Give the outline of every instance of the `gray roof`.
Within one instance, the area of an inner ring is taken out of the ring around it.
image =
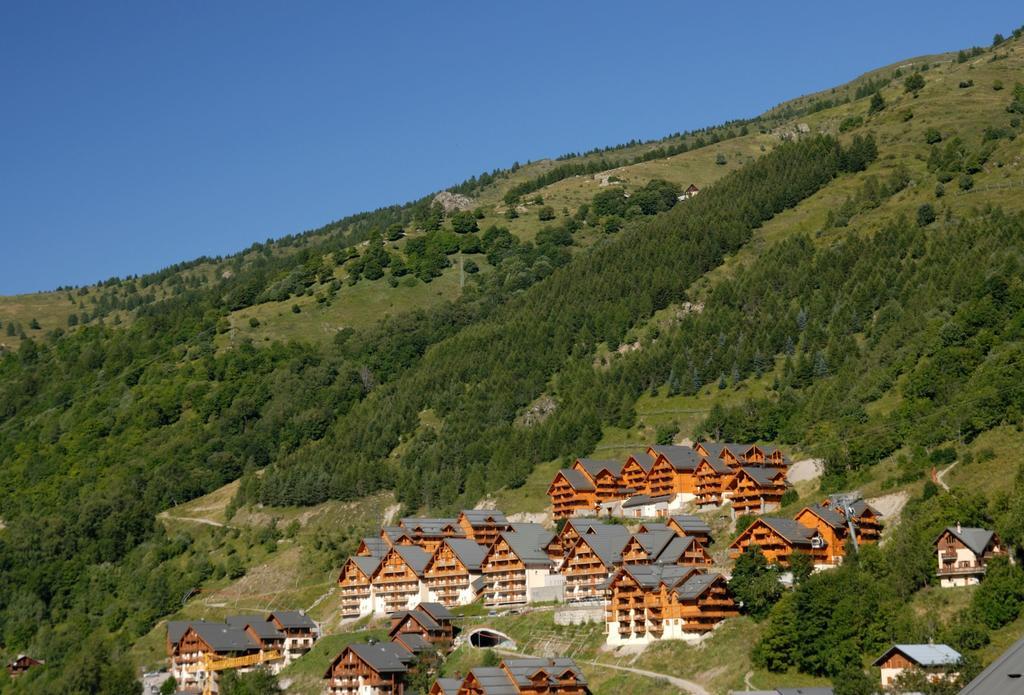
[[[779,517],[763,517],[757,519],[763,522],[792,544],[804,546],[810,545],[811,540],[817,533],[816,529],[809,528],[793,520]]]
[[[281,610],[272,612],[267,618],[268,621],[276,618],[285,629],[306,629],[315,630],[317,626],[315,622],[307,615],[303,611],[289,610]]]
[[[581,491],[593,491],[595,488],[592,482],[584,475],[580,472],[574,469],[560,469],[559,473],[563,476],[574,490]]]
[[[642,523],[640,528],[644,529],[644,532],[649,532],[651,533],[668,530],[671,531],[665,523],[659,522]]]
[[[428,630],[440,630],[441,626],[431,615],[424,611],[416,609],[399,611],[391,614],[390,617],[393,621],[401,622],[410,616],[416,620],[420,625]]]
[[[414,660],[414,656],[399,645],[389,642],[382,642],[374,644],[358,643],[352,644],[348,647],[361,659],[379,673],[402,673],[408,671],[408,664]]]
[[[505,668],[511,675],[514,682],[522,686],[529,686],[532,682],[531,676],[533,676],[542,670],[549,675],[549,684],[556,685],[559,681],[558,677],[567,671],[571,671],[578,682],[586,685],[586,679],[574,660],[569,658],[508,658],[503,661]]]
[[[374,574],[381,564],[383,557],[359,556],[353,556],[349,559],[368,577],[370,577]]]
[[[199,620],[197,621],[175,620],[167,621],[167,637],[169,642],[173,643],[177,643],[188,629],[193,622],[197,623],[206,621]]]
[[[663,583],[668,587],[673,588],[685,582],[688,578],[701,572],[691,567],[683,567],[675,565],[653,564],[631,564],[624,564],[618,572],[612,574],[604,584],[606,589],[620,572],[626,572],[637,581],[640,586],[646,589],[654,589]]]
[[[400,526],[383,526],[381,529],[382,534],[385,535],[394,542],[396,540],[402,536],[411,537],[410,531]]]
[[[525,524],[512,524],[513,530],[502,532],[500,537],[504,539],[518,558],[528,567],[549,567],[553,564],[544,549],[555,536],[538,524],[523,523]]]
[[[446,533],[446,529],[450,527],[457,532],[461,534],[461,528],[458,523],[457,519],[447,518],[422,518],[408,517],[401,519],[400,523],[401,527],[413,533],[419,532],[425,535],[442,535]]]
[[[744,466],[739,468],[752,478],[759,486],[767,486],[773,484],[775,479],[781,472],[779,469],[766,467],[754,466]]]
[[[635,461],[647,474],[653,468],[654,460],[647,451],[638,451],[627,456],[626,460],[622,467],[631,460]]]
[[[959,530],[955,527],[947,527],[944,533],[949,532],[961,541],[973,552],[977,555],[982,555],[992,539],[994,532],[983,528],[965,527],[961,527]]]
[[[240,615],[226,617],[225,621],[228,625],[242,629],[251,626],[256,635],[263,640],[268,640],[285,639],[284,633],[280,632],[274,624],[266,620],[262,616]]]
[[[695,470],[701,459],[700,455],[692,448],[687,446],[665,445],[667,446],[654,446],[650,447],[653,451],[665,457],[672,465],[675,470],[682,471],[690,471]]]
[[[677,563],[682,555],[694,544],[698,542],[696,538],[688,536],[674,536],[668,544],[657,556],[654,561],[663,564],[673,564]]]
[[[393,641],[400,641],[414,653],[418,653],[434,649],[434,646],[429,642],[419,633],[411,632],[399,633],[393,637]]]
[[[683,600],[691,600],[696,598],[703,594],[716,580],[720,579],[722,575],[715,573],[699,573],[690,577],[680,586],[676,587],[676,593],[679,598]]]
[[[441,692],[445,695],[457,695],[458,691],[463,683],[463,679],[453,678],[438,678],[435,682],[440,688]]]
[[[727,442],[700,442],[701,446],[711,453],[714,458],[721,458],[723,451],[727,449],[738,459],[749,449],[751,445]]]
[[[365,537],[361,539],[363,544],[367,547],[373,557],[381,557],[385,555],[390,546],[387,543],[383,538],[378,536],[376,537]]]
[[[698,517],[693,515],[676,515],[669,518],[675,522],[681,529],[689,535],[696,534],[711,534],[711,528],[705,521]]]
[[[497,510],[489,510],[481,509],[479,510],[462,510],[462,514],[470,524],[472,526],[483,526],[492,523],[499,525],[508,525],[509,521],[503,511]]]
[[[422,576],[425,568],[432,556],[417,545],[398,545],[393,547],[395,551],[414,572],[418,576]]]
[[[470,672],[480,684],[485,695],[519,695],[519,690],[515,685],[506,672],[501,667],[476,667]]]
[[[909,660],[921,666],[949,666],[958,664],[962,658],[959,652],[944,644],[895,644],[875,661],[873,665],[878,666],[891,656],[895,652],[901,653]]]
[[[595,528],[589,533],[581,536],[578,543],[586,542],[601,561],[609,568],[622,562],[622,552],[631,538],[631,534],[626,527],[618,525],[608,525]]]
[[[222,623],[200,622],[193,622],[190,627],[216,652],[240,652],[257,650],[259,647],[243,628]]]
[[[420,602],[416,608],[428,614],[438,621],[445,620],[453,620],[455,616],[450,610],[440,603],[432,602]]]
[[[959,695],[1002,695],[1006,693],[1019,692],[1024,686],[1024,637],[1013,644],[1008,649],[964,687]]]
[[[830,526],[837,529],[845,528],[846,524],[845,518],[840,514],[831,508],[823,506],[819,504],[814,504],[806,508],[818,516]]]
[[[481,564],[487,552],[487,548],[472,540],[461,538],[449,538],[444,541],[468,570],[472,572],[479,572],[481,568]]]
[[[612,460],[600,460],[594,459],[580,458],[576,460],[587,472],[592,478],[596,479],[603,470],[606,470],[616,477],[620,476],[624,463]]]
[[[657,558],[674,539],[678,538],[675,533],[667,528],[663,530],[657,530],[633,534],[633,538],[644,548],[650,558]]]
[[[667,495],[651,496],[644,494],[639,494],[631,497],[622,503],[622,508],[629,508],[651,504],[667,503],[672,500],[672,495]]]

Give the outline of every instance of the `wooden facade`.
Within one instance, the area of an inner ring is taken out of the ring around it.
[[[344,619],[352,619],[367,614],[372,611],[372,576],[379,564],[379,560],[372,563],[361,562],[356,559],[363,556],[355,556],[349,558],[343,566],[338,579],[338,584],[341,596],[341,613]],[[372,565],[372,570],[368,567],[364,567],[364,563]]]
[[[6,668],[8,673],[11,678],[15,678],[23,674],[33,668],[43,665],[45,662],[24,654],[20,654],[9,662],[7,663]]]
[[[693,470],[679,470],[664,455],[658,454],[648,477],[646,488],[647,495],[656,496],[668,495],[673,496],[683,493],[696,494],[696,477]]]
[[[824,539],[813,529],[791,520],[769,517],[759,517],[729,546],[732,557],[737,557],[751,547],[757,546],[768,561],[787,567],[791,555],[795,552],[802,552],[810,555],[815,566],[829,564],[829,549]]]
[[[626,460],[622,468],[622,487],[633,490],[635,494],[649,494],[648,481],[653,462],[649,453],[632,453]]]
[[[467,603],[461,599],[472,593],[471,583],[475,577],[453,549],[448,543],[443,543],[434,553],[424,572],[424,580],[433,600],[436,600],[446,606],[451,607]],[[474,574],[478,576],[480,572],[478,568]]]
[[[726,487],[729,493],[734,515],[761,513],[777,509],[787,488],[786,476],[783,470],[771,468],[739,467]]]
[[[484,597],[486,606],[492,606],[527,603],[527,588],[526,565],[516,553],[509,542],[505,537],[500,537],[489,550],[484,560],[482,568],[485,579]]]
[[[450,647],[454,639],[454,629],[450,618],[440,617],[435,618],[421,608],[410,611],[402,611],[391,616],[391,626],[388,633],[389,638],[393,640],[399,635],[412,634],[420,635],[425,641],[441,650],[445,650]]]
[[[560,570],[565,577],[565,595],[567,600],[573,601],[596,600],[603,595],[603,584],[615,568],[621,565],[623,548],[629,543],[630,536],[627,530],[620,526],[607,526],[581,536],[567,554]]]
[[[621,476],[622,465],[612,461],[596,461],[585,459],[577,459],[574,463],[572,469],[587,477],[595,488],[594,493],[596,504],[623,498],[626,494]]]
[[[479,667],[472,670],[457,687],[447,679],[436,682],[429,693],[448,695],[454,692],[458,695],[491,695],[496,692],[505,695],[590,695],[591,692],[581,671],[571,659],[520,658],[516,659],[504,659],[498,667]]]
[[[937,554],[937,574],[943,587],[967,586],[979,583],[987,572],[987,564],[993,557],[1008,556],[1008,551],[994,531],[978,528],[968,528],[957,525],[944,530],[933,543]]]
[[[726,467],[706,457],[698,464],[695,474],[696,483],[695,484],[696,504],[698,508],[713,507],[721,505],[725,491],[732,479],[732,473]]]
[[[390,645],[348,645],[331,663],[323,677],[327,680],[326,694],[331,695],[405,695],[405,679],[413,656],[400,646]],[[368,649],[379,646],[382,653],[377,664],[375,655]],[[408,655],[405,659],[398,652],[403,652]]]
[[[580,514],[593,512],[596,508],[598,501],[595,485],[584,475],[575,470],[565,469],[558,472],[548,489],[547,493],[552,503],[554,519],[569,518]]]
[[[484,546],[490,546],[502,532],[509,531],[513,528],[503,513],[499,512],[490,513],[473,510],[461,512],[457,521],[465,537]]]
[[[415,546],[392,547],[383,558],[379,567],[372,578],[373,592],[377,603],[375,612],[385,612],[389,613],[413,606],[422,600],[425,587],[423,583],[422,569],[413,565],[408,558],[419,554],[410,551],[426,552]],[[429,556],[423,559],[423,566],[425,566]]]

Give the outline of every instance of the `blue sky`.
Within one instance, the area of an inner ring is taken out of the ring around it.
[[[258,240],[309,229],[346,214],[413,199],[494,167],[752,116],[785,99],[843,82],[869,69],[915,55],[988,44],[996,31],[1007,34],[1024,19],[1018,3],[921,2],[820,3],[821,8],[793,2],[731,4],[663,2],[432,2],[352,3],[330,2],[26,2],[0,4],[0,295],[26,292],[155,270],[183,259],[234,252]]]

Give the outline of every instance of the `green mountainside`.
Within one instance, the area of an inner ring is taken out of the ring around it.
[[[697,436],[777,443],[791,452],[825,459],[821,482],[799,485],[797,505],[845,488],[908,500],[902,523],[893,517],[885,547],[803,583],[769,611],[711,640],[704,684],[717,692],[742,685],[747,669],[762,686],[781,673],[795,684],[843,678],[891,640],[947,640],[981,663],[1023,630],[1024,580],[1015,567],[951,603],[929,587],[932,537],[945,523],[995,526],[1006,541],[1024,548],[1024,151],[1024,40],[1018,34],[989,48],[918,58],[871,72],[844,86],[782,104],[757,119],[484,173],[452,188],[447,211],[430,196],[250,248],[229,258],[204,258],[149,275],[0,300],[0,653],[30,652],[48,664],[14,683],[0,674],[0,692],[126,692],[136,667],[157,665],[162,648],[161,620],[174,614],[203,617],[285,601],[332,625],[331,575],[361,533],[400,511],[444,513],[492,498],[508,513],[542,511],[550,473],[566,460],[599,451],[611,457],[655,440]],[[641,662],[654,671],[701,664],[690,646],[651,649]],[[676,198],[692,182],[703,190],[689,201]],[[927,480],[941,466],[948,491]]]

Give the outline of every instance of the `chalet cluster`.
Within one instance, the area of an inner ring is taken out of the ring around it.
[[[392,614],[388,642],[350,644],[332,660],[324,675],[327,695],[391,695],[402,693],[408,677],[416,671],[421,655],[428,653],[444,653],[451,649],[454,638],[453,616],[443,605],[426,602],[411,610],[398,611]]]
[[[589,695],[591,691],[583,674],[574,661],[568,658],[518,658],[503,660],[498,667],[479,667],[471,670],[465,678],[439,678],[429,690],[429,695]]]
[[[788,486],[786,475],[789,463],[786,457],[774,447],[725,443],[699,443],[692,446],[652,446],[621,461],[586,459],[577,459],[571,468],[561,469],[556,475],[548,490],[555,519],[595,515],[651,518],[667,516],[691,503],[701,509],[717,507],[729,500],[735,515],[766,512],[777,508]]]
[[[166,648],[170,663],[170,673],[183,690],[199,689],[215,677],[216,673],[230,669],[245,672],[262,666],[275,673],[310,650],[320,635],[318,625],[301,611],[278,611],[265,616],[230,616],[222,623],[203,620],[168,622]]]
[[[793,553],[802,553],[810,556],[815,567],[821,568],[834,566],[842,562],[848,541],[858,545],[877,542],[881,533],[880,513],[862,500],[834,495],[821,503],[803,508],[793,519],[766,516],[758,518],[729,545],[732,556],[737,557],[751,547],[757,546],[768,561],[787,567]]]
[[[696,517],[682,514],[666,518],[664,523],[646,523],[633,532],[624,526],[580,518],[568,519],[557,534],[534,524],[512,524],[500,512],[468,510],[455,519],[403,519],[398,527],[384,527],[380,536],[363,539],[356,555],[348,559],[339,576],[344,615],[348,618],[406,610],[427,600],[448,607],[468,604],[481,596],[488,607],[512,606],[543,601],[565,601],[598,605],[609,600],[616,608],[606,611],[610,643],[631,643],[696,636],[713,628],[721,619],[737,613],[723,576],[708,571],[713,562],[706,548],[711,541],[711,527]]]

